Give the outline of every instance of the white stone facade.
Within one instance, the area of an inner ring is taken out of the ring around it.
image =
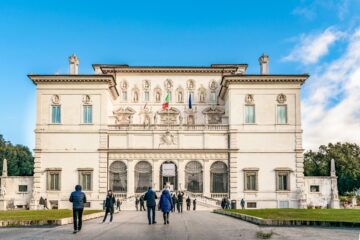
[[[107,189],[116,186],[118,196],[129,197],[144,190],[138,186],[149,185],[159,191],[167,180],[175,189],[193,191],[208,197],[219,198],[226,196],[233,200],[245,199],[249,207],[264,208],[291,207],[305,207],[304,193],[305,187],[303,169],[300,88],[309,75],[268,75],[268,65],[262,67],[263,75],[246,75],[247,64],[213,65],[206,67],[136,67],[125,65],[93,65],[95,73],[90,75],[77,75],[78,60],[71,58],[71,75],[28,75],[37,87],[37,108],[34,186],[32,206],[36,207],[39,197],[58,202],[60,208],[69,208],[68,196],[76,184],[88,184],[86,192],[91,208],[100,208]],[[161,177],[161,166],[165,161],[176,164],[176,177],[169,179]],[[167,93],[172,93],[168,110],[161,110]],[[91,122],[85,113],[84,106],[91,106]],[[147,163],[137,164],[144,161],[150,164],[151,172],[147,172]],[[268,56],[266,60],[260,59],[261,64],[268,64]],[[192,109],[189,108],[189,93],[191,97]],[[279,120],[279,110],[285,115]]]

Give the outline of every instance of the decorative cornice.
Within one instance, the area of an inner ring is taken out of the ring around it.
[[[100,75],[93,74],[69,75],[71,74],[61,75],[45,75],[29,74],[28,76],[33,82],[36,85],[40,83],[95,83],[108,83],[110,92],[115,100],[119,96],[118,92],[116,88],[116,82],[114,76],[112,75],[98,74]]]
[[[309,78],[309,74],[289,75],[284,74],[262,75],[243,75],[237,74],[235,75],[227,75],[223,76],[221,83],[221,88],[219,94],[220,97],[223,98],[229,85],[232,84],[245,84],[252,83],[250,84],[265,83],[277,83],[275,84],[282,83],[297,83],[301,85]]]
[[[125,73],[207,73],[234,74],[239,68],[246,69],[248,64],[214,64],[209,67],[207,66],[131,66],[124,64],[117,65],[101,64],[93,64],[93,68],[99,68],[103,74],[107,74],[120,73],[118,72]]]

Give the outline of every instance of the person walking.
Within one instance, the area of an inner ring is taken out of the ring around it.
[[[154,199],[157,199],[156,193],[153,191],[151,187],[149,187],[147,192],[146,192],[144,197],[143,198],[145,202],[146,200],[147,212],[149,226],[151,224],[156,224],[155,218],[156,200]],[[152,218],[151,215],[151,211],[152,213]]]
[[[113,219],[114,207],[115,202],[115,198],[112,192],[112,190],[109,190],[105,200],[105,215],[102,222],[103,223],[105,222],[107,217],[108,213],[110,213],[110,223],[111,223]]]
[[[172,205],[173,203],[172,208],[172,212],[175,212],[175,207],[177,204],[177,200],[175,192],[172,196]]]
[[[196,198],[194,198],[193,201],[193,211],[197,210],[196,209]]]
[[[188,196],[186,200],[187,210],[188,212],[190,210],[191,204],[191,200],[189,196]]]
[[[140,211],[144,210],[145,211],[146,211],[145,206],[145,201],[144,196],[143,194],[140,198]]]
[[[169,224],[169,212],[172,210],[173,206],[172,200],[169,189],[168,188],[164,188],[160,197],[159,206],[161,210],[163,213],[164,224]]]
[[[73,233],[75,234],[82,229],[82,217],[84,206],[84,205],[86,202],[86,194],[81,191],[81,187],[80,185],[76,185],[75,187],[75,191],[71,193],[69,200],[71,203],[72,201],[73,209],[73,223],[74,229]]]
[[[224,209],[225,209],[226,205],[226,200],[224,197],[221,202],[221,208]]]
[[[117,210],[120,211],[121,211],[121,202],[119,198],[118,198],[116,202]]]
[[[241,204],[241,208],[244,209],[245,209],[245,201],[242,197],[240,204]]]
[[[184,193],[183,192],[179,192],[178,194],[177,201],[177,208],[179,213],[181,212],[182,214],[183,210],[183,197]]]
[[[136,211],[140,210],[139,209],[139,205],[140,201],[138,197],[136,197],[135,202]]]

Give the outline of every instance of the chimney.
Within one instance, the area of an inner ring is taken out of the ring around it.
[[[75,75],[79,74],[78,73],[78,69],[79,61],[78,57],[74,54],[73,54],[69,57],[70,73],[70,74]]]
[[[8,176],[7,171],[7,159],[3,159],[3,166],[2,173],[2,177],[7,177]]]
[[[268,67],[269,60],[269,56],[264,53],[259,57],[260,70],[260,74],[263,75],[269,74],[269,65]]]

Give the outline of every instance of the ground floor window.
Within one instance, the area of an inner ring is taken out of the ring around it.
[[[277,186],[277,191],[289,191],[290,189],[289,172],[290,171],[278,171],[276,172]]]
[[[198,193],[202,193],[203,191],[203,175],[202,166],[199,162],[195,161],[188,162],[185,168],[185,181],[186,189],[191,192]]]
[[[26,185],[19,185],[18,188],[18,192],[27,192],[28,190],[28,186]]]
[[[146,191],[147,191],[148,187],[152,187],[152,168],[151,164],[145,161],[140,161],[142,162],[137,163],[135,167],[135,192],[138,193],[142,193]]]
[[[244,171],[245,178],[244,179],[244,187],[245,191],[257,191],[258,189],[258,171]]]
[[[247,202],[247,208],[257,208],[257,203],[255,202]]]
[[[79,183],[82,187],[82,190],[85,191],[92,191],[92,182],[93,176],[92,178],[93,173],[92,171],[86,170],[80,170],[79,173]]]
[[[114,161],[110,166],[110,175],[109,173],[110,179],[110,188],[113,192],[120,193],[126,193],[127,191],[127,168],[125,163],[121,161]]]
[[[211,167],[211,193],[227,193],[228,191],[228,172],[226,164],[222,162],[218,161],[214,163],[213,163]]]
[[[61,182],[61,172],[59,171],[48,171],[47,174],[47,190],[52,191],[60,191],[61,189],[60,180]]]

